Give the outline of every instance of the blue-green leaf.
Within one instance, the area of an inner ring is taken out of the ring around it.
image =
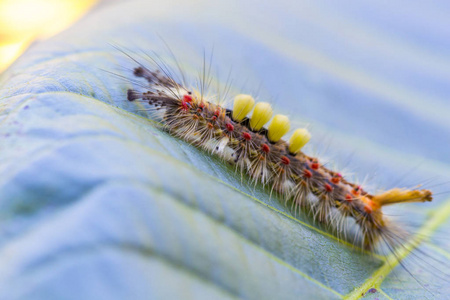
[[[129,76],[134,63],[110,44],[153,55],[152,50],[167,58],[163,37],[186,67],[186,74],[195,78],[203,60],[203,49],[214,48],[214,63],[223,74],[233,65],[233,90],[250,90],[262,82],[262,97],[279,96],[274,104],[277,111],[290,113],[295,124],[312,123],[315,140],[309,150],[330,148],[327,153],[343,166],[349,154],[354,153],[349,168],[358,172],[360,180],[378,168],[379,177],[374,183],[390,188],[408,171],[422,163],[402,184],[421,183],[431,178],[448,179],[450,160],[446,150],[450,136],[449,105],[447,101],[450,59],[441,39],[446,36],[438,20],[450,25],[437,8],[408,6],[413,16],[405,18],[406,26],[383,9],[376,12],[350,0],[346,8],[333,2],[312,4],[241,2],[235,6],[226,1],[173,2],[152,4],[126,1],[101,6],[68,30],[46,41],[37,42],[0,77],[0,299],[212,299],[242,297],[252,299],[314,299],[357,298],[371,287],[377,289],[366,296],[387,299],[435,297],[442,299],[450,292],[422,257],[406,257],[407,271],[399,264],[392,273],[384,257],[371,257],[339,242],[325,229],[316,226],[305,216],[293,217],[283,201],[262,188],[254,186],[221,161],[165,133],[140,107],[126,101],[126,91],[132,84],[108,73]],[[448,239],[439,238],[450,232],[450,205],[438,196],[435,202],[401,207],[388,212],[404,215],[420,234],[428,236],[421,246],[430,256],[448,263],[450,257]],[[425,21],[412,17],[425,9],[432,20],[424,33],[417,27]],[[394,3],[389,10],[399,16]]]

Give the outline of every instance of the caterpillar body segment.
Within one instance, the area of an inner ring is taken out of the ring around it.
[[[302,149],[312,137],[306,128],[296,129],[287,142],[281,138],[291,129],[289,119],[283,115],[276,115],[272,119],[273,111],[270,104],[262,102],[256,103],[252,96],[242,94],[235,97],[232,111],[210,101],[195,91],[179,84],[159,70],[154,71],[141,67],[134,69],[134,75],[146,79],[148,83],[147,91],[128,90],[128,101],[146,101],[151,109],[164,110],[162,119],[166,130],[172,134],[210,152],[235,165],[240,172],[248,174],[255,183],[260,182],[279,194],[296,210],[307,207],[317,221],[336,228],[338,232],[343,232],[346,218],[353,218],[358,226],[363,248],[373,251],[380,239],[394,247],[403,241],[392,238],[394,227],[390,226],[382,212],[383,206],[399,203],[432,201],[432,191],[415,189],[411,190],[395,188],[380,194],[372,195],[360,186],[346,180],[342,175],[323,166],[317,158],[302,153]],[[269,122],[268,128],[263,126]]]

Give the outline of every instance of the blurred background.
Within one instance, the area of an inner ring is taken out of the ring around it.
[[[7,68],[35,39],[47,38],[67,28],[98,2],[97,0],[0,0],[0,72]]]

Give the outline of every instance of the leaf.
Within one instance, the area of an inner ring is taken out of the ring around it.
[[[443,297],[450,291],[410,255],[406,259],[407,271],[399,265],[392,274],[384,257],[371,257],[353,250],[303,216],[293,217],[283,201],[254,186],[221,161],[165,133],[134,104],[126,101],[126,91],[131,82],[119,80],[104,70],[130,76],[123,67],[133,68],[133,62],[114,49],[110,43],[167,56],[160,35],[172,47],[179,60],[188,66],[187,74],[196,76],[202,60],[202,48],[215,44],[214,60],[222,71],[232,64],[238,66],[233,88],[237,90],[247,80],[251,83],[262,81],[268,95],[281,95],[276,111],[295,112],[293,123],[313,122],[317,148],[325,148],[320,136],[331,135],[330,152],[342,164],[344,155],[355,152],[351,165],[362,174],[370,174],[376,164],[382,171],[382,183],[389,185],[422,160],[425,166],[410,179],[422,182],[437,175],[448,178],[449,160],[441,139],[450,137],[447,102],[424,85],[413,85],[418,79],[438,85],[440,81],[418,68],[424,68],[431,74],[446,74],[448,68],[422,60],[414,62],[396,57],[404,52],[413,57],[419,50],[431,56],[436,49],[422,49],[417,41],[413,50],[409,51],[404,40],[377,52],[368,52],[369,59],[357,63],[340,49],[360,53],[371,48],[373,41],[392,41],[385,31],[366,44],[360,40],[353,41],[351,36],[365,34],[374,18],[346,20],[347,9],[334,7],[333,12],[317,3],[304,8],[288,3],[254,5],[244,1],[239,9],[221,1],[188,3],[177,1],[172,3],[120,2],[100,7],[70,29],[51,39],[34,44],[0,79],[1,110],[0,205],[0,293],[2,299],[127,299],[131,298],[192,299],[242,298],[261,299],[309,299],[356,298],[373,286],[378,292],[366,296],[382,298]],[[431,205],[417,204],[391,211],[405,215],[420,228],[419,232],[430,237],[421,247],[431,256],[449,262],[448,243],[433,232],[449,233],[450,205],[442,198]],[[338,45],[333,27],[340,24],[338,32],[343,40],[352,40],[355,44]],[[295,20],[295,26],[282,27],[283,20]],[[407,75],[411,78],[405,85],[395,78]],[[390,66],[380,70],[377,60]],[[305,25],[309,30],[292,30]],[[262,14],[270,12],[270,21]],[[399,32],[399,22],[392,25]]]

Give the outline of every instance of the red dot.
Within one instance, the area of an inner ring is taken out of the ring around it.
[[[216,121],[217,117],[215,116],[214,115],[211,119],[213,120],[211,121]]]
[[[288,157],[284,156],[281,157],[281,162],[285,165],[289,165],[290,163],[290,161]]]
[[[356,187],[352,190],[353,195],[358,196],[360,195],[360,186]]]
[[[324,185],[325,190],[328,192],[332,192],[333,191],[333,187],[329,184],[328,183]]]
[[[199,108],[203,109],[205,106],[205,104],[203,102],[199,104]]]
[[[370,204],[366,204],[364,207],[364,209],[367,214],[371,214],[373,211],[372,206]]]
[[[310,170],[306,169],[303,171],[303,176],[307,178],[311,178],[312,176],[312,172]]]
[[[220,113],[220,109],[217,109],[214,113],[215,116],[218,117],[219,117]]]
[[[182,110],[186,111],[190,110],[189,109],[187,102],[184,102],[183,100],[181,107],[182,105]]]
[[[313,170],[318,170],[320,166],[317,160],[314,160],[313,162],[312,160],[311,167]]]
[[[269,153],[270,151],[270,147],[266,144],[262,144],[261,146],[261,150],[266,153]]]
[[[187,94],[183,96],[183,101],[188,102],[192,102],[193,99],[191,95],[187,95]]]
[[[234,130],[234,126],[232,124],[228,123],[226,123],[226,127],[227,131],[232,132]]]
[[[249,133],[245,132],[243,132],[242,135],[243,138],[248,141],[252,139],[251,135]]]
[[[345,197],[345,199],[349,202],[353,201],[353,196],[349,194],[348,193]]]
[[[331,178],[331,182],[334,184],[338,184],[340,182],[341,178],[336,176]]]

